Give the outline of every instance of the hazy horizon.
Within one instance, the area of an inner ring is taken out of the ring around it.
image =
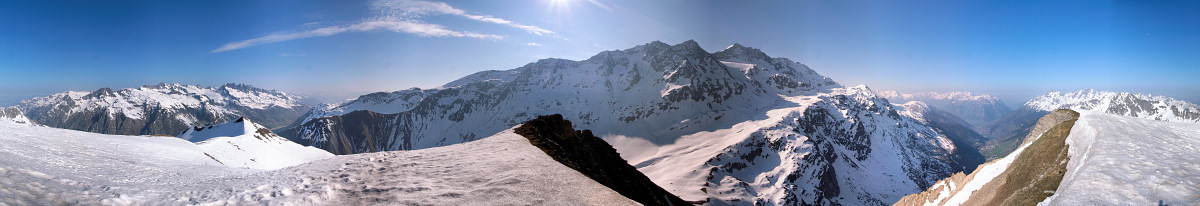
[[[728,2],[557,0],[514,2],[452,2],[401,0],[375,1],[295,2],[128,2],[120,5],[106,2],[16,2],[0,7],[0,64],[0,106],[11,106],[23,99],[67,91],[91,91],[102,87],[127,88],[162,82],[215,86],[227,83],[241,83],[319,98],[327,103],[372,92],[394,91],[414,87],[431,88],[478,71],[513,69],[544,58],[582,60],[605,50],[626,49],[656,40],[674,45],[692,38],[711,53],[735,43],[758,48],[773,57],[783,57],[809,65],[812,69],[845,85],[867,85],[873,89],[906,92],[965,91],[996,96],[1014,108],[1030,98],[1052,91],[1067,92],[1086,88],[1162,95],[1196,103],[1200,96],[1200,34],[1200,3],[1184,1],[1146,2],[968,2],[946,1],[898,2]]]

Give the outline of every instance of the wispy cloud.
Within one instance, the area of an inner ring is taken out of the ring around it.
[[[372,2],[371,7],[376,12],[383,15],[389,16],[413,18],[429,15],[455,15],[483,22],[500,24],[524,30],[532,34],[541,35],[554,34],[554,32],[534,26],[526,25],[517,23],[507,20],[486,15],[482,15],[470,14],[463,10],[455,8],[443,2],[435,2],[419,0],[379,0]]]
[[[378,0],[371,3],[370,7],[375,16],[355,23],[323,27],[315,29],[285,32],[279,32],[261,37],[228,43],[210,52],[214,53],[228,51],[259,45],[313,37],[330,36],[347,32],[361,32],[379,30],[385,30],[412,34],[424,37],[460,37],[484,39],[503,39],[504,36],[492,34],[485,34],[466,31],[457,31],[448,29],[441,25],[428,23],[418,20],[422,17],[433,15],[455,15],[482,22],[499,24],[521,29],[535,35],[554,35],[554,32],[534,26],[524,25],[507,20],[486,15],[469,14],[463,10],[452,7],[445,3],[419,0]]]
[[[541,47],[542,45],[538,43],[534,43],[533,42],[525,44],[529,46]]]
[[[585,0],[588,2],[609,12],[613,12],[612,8],[601,3],[595,0]]]

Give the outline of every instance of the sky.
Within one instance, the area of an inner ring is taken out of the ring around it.
[[[241,83],[315,97],[329,103],[371,92],[434,87],[478,71],[513,69],[543,58],[583,60],[602,51],[625,49],[657,40],[672,44],[694,39],[711,53],[736,43],[760,49],[769,55],[798,61],[844,85],[867,85],[875,90],[922,91],[967,91],[996,96],[1013,106],[1050,91],[1072,91],[1085,88],[1164,95],[1200,103],[1200,9],[1200,1],[785,1],[597,0],[466,1],[376,0],[372,1],[51,1],[0,1],[0,106],[15,105],[19,100],[66,91],[91,91],[102,87],[127,88],[162,82],[215,86],[227,83]]]

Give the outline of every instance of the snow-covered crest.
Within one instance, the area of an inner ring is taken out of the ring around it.
[[[227,166],[260,169],[276,169],[334,156],[330,153],[317,148],[299,145],[275,134],[265,127],[243,117],[232,121],[216,125],[206,126],[197,126],[182,133],[177,137],[193,142],[204,151],[205,155]]]

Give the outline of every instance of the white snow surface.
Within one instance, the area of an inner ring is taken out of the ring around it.
[[[1073,128],[1066,141],[1069,146],[1069,156],[1068,171],[1055,194],[1038,205],[1157,205],[1160,200],[1169,205],[1200,205],[1200,160],[1196,154],[1200,154],[1200,123],[1167,122],[1096,112],[1081,112],[1081,116]]]
[[[1042,96],[1036,97],[1025,103],[1025,107],[1041,111],[1052,111],[1056,109],[1070,109],[1081,112],[1087,111],[1108,113],[1171,122],[1200,122],[1200,105],[1164,96],[1123,92],[1096,91],[1091,89],[1085,89],[1069,93],[1055,91]]]
[[[332,157],[278,170],[243,169],[225,166],[204,155],[204,148],[175,137],[107,135],[44,127],[37,127],[0,121],[0,156],[0,204],[25,205],[50,205],[71,204],[94,205],[383,205],[433,204],[438,205],[528,205],[633,205],[637,204],[577,172],[558,163],[510,129],[479,141],[422,150],[372,153]]]
[[[205,127],[197,127],[181,133],[178,137],[196,143],[204,153],[213,159],[227,166],[256,169],[278,169],[334,156],[330,152],[309,146],[305,146],[289,141],[282,137],[270,132],[270,130],[261,125],[244,118],[221,124]]]

